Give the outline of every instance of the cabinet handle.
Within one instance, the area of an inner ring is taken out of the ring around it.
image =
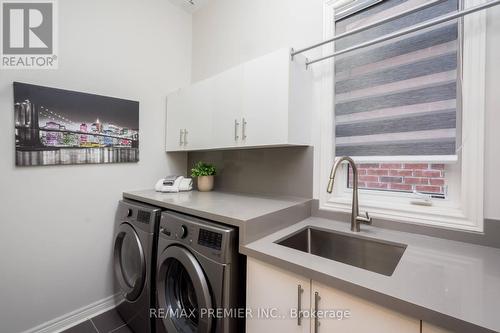
[[[183,134],[184,130],[182,129],[180,129],[179,141],[179,145],[182,146],[183,144]]]
[[[297,304],[297,309],[298,313],[297,320],[297,325],[300,326],[301,326],[302,318],[302,294],[304,291],[304,290],[299,283],[298,287],[297,292],[298,293],[297,298],[298,299]]]
[[[242,138],[244,141],[247,137],[246,132],[246,128],[247,122],[244,117],[243,119],[242,117]]]
[[[234,124],[234,139],[236,142],[239,138],[238,133],[238,128],[240,124],[237,119],[235,119]]]
[[[318,317],[319,300],[321,299],[318,292],[315,292],[314,307],[314,333],[318,333],[318,329],[320,325],[320,323]]]
[[[184,129],[184,145],[187,145],[188,144],[187,137],[188,133],[187,129]]]

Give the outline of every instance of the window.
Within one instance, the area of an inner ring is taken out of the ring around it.
[[[456,157],[456,127],[461,97],[458,77],[460,40],[459,35],[459,22],[454,20],[338,56],[334,60],[335,74],[335,132],[336,154],[340,156],[362,157],[387,156],[428,156],[439,161],[444,156]],[[458,0],[445,0],[427,8],[341,39],[335,43],[336,52],[353,46],[458,10]],[[335,33],[341,34],[402,12],[420,4],[417,0],[386,0],[349,16],[335,16]]]
[[[360,206],[374,216],[402,221],[478,231],[482,231],[482,190],[484,86],[481,80],[484,76],[484,13],[447,22],[337,56],[334,61],[323,65],[323,93],[331,96],[322,108],[320,195],[320,208],[349,212],[352,192],[352,171],[345,165],[341,177],[337,177],[333,196],[325,195],[323,188],[335,156],[351,156],[356,160],[359,172]],[[422,0],[361,0],[348,2],[342,0],[325,2],[325,39],[395,15],[429,2]],[[325,55],[357,45],[476,4],[474,0],[436,0],[433,4],[411,13],[341,39],[323,49]],[[416,200],[415,191],[432,197],[432,206],[412,205]]]
[[[361,163],[357,165],[358,171],[358,187],[361,189],[407,193],[413,193],[417,192],[430,195],[432,198],[445,199],[447,192],[445,164],[425,163]],[[348,182],[347,187],[352,189],[352,170],[349,166],[348,173]]]

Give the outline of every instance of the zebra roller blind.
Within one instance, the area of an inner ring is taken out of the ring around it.
[[[336,156],[374,157],[393,156],[423,156],[437,160],[456,155],[457,123],[460,114],[459,63],[460,54],[459,39],[460,21],[454,20],[433,27],[335,57],[335,122]],[[455,11],[459,9],[459,0],[436,1],[435,5],[381,25],[339,40],[335,44],[336,51],[358,44]],[[430,0],[386,0],[347,17],[335,18],[336,35],[374,22],[425,3]]]

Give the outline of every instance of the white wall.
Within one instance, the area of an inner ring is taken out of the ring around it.
[[[193,14],[193,46],[192,79],[196,81],[210,76],[241,63],[283,47],[293,47],[298,48],[309,45],[311,41],[320,41],[322,37],[322,0],[212,0],[200,10]]]
[[[163,175],[186,170],[185,156],[167,156],[164,151],[166,93],[189,83],[191,59],[191,16],[166,0],[59,0],[60,69],[53,71],[0,71],[0,153],[0,299],[0,332],[21,332],[112,295],[112,262],[111,258],[114,211],[123,190],[149,188]],[[14,122],[12,81],[19,81],[136,100],[140,100],[140,163],[134,164],[38,167],[16,168],[14,158]]]
[[[290,47],[300,48],[322,39],[323,29],[322,0],[271,0],[257,0],[253,1],[237,0],[214,0],[193,15],[193,54],[192,77],[195,82],[242,62],[282,47]],[[485,181],[485,217],[500,219],[500,207],[496,193],[500,186],[500,153],[498,147],[500,140],[500,132],[498,128],[500,121],[500,95],[497,90],[500,85],[500,8],[489,9],[488,22],[487,79],[486,142]],[[315,153],[315,173],[318,174],[318,154]],[[319,184],[315,184],[315,198],[319,195]],[[319,126],[317,118],[315,126]]]

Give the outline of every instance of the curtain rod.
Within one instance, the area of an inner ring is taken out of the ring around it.
[[[489,8],[500,4],[500,0],[495,0],[486,3],[468,8],[451,14],[445,15],[405,29],[356,45],[333,53],[327,56],[312,60],[306,62],[306,66],[332,58],[336,56],[340,55],[359,49],[392,39],[430,27],[439,24]],[[312,47],[307,48],[302,50],[309,50],[320,46],[346,36],[345,32],[344,34],[336,36],[329,40],[317,44]],[[358,28],[357,30],[365,30],[381,23],[378,21],[371,25]],[[306,52],[301,50],[296,52],[291,53],[292,57],[300,52]],[[421,6],[427,7],[431,4],[427,3]],[[394,17],[398,17],[401,15],[397,15]]]
[[[310,50],[324,45],[333,42],[337,40],[366,30],[380,25],[387,22],[415,12],[421,10],[422,10],[437,4],[445,0],[432,0],[416,7],[410,9],[402,12],[379,20],[367,25],[365,25],[338,35],[326,40],[302,49],[300,49],[291,53],[292,58],[296,55],[303,53]]]

